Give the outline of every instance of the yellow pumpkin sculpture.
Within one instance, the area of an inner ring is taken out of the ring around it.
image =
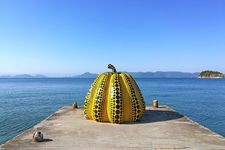
[[[125,73],[118,73],[113,65],[109,64],[107,68],[112,69],[113,72],[100,74],[96,79],[92,85],[85,99],[84,104],[84,114],[86,119],[90,119],[99,122],[109,122],[113,123],[132,122],[139,120],[143,115],[145,111],[145,103],[143,97],[139,88],[135,81],[129,74]]]

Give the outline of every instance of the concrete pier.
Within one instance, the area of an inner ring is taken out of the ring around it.
[[[94,150],[101,150],[105,149],[109,150],[124,149],[124,150],[131,149],[139,150],[143,149],[150,150],[225,150],[225,139],[221,136],[201,126],[176,112],[168,107],[164,107],[154,108],[148,107],[144,116],[140,122],[128,124],[119,124],[121,125],[106,123],[98,123],[91,120],[85,120],[83,114],[83,108],[73,109],[70,107],[64,107],[52,115],[47,119],[43,121],[29,130],[9,141],[0,147],[1,150],[38,150],[42,149],[59,150],[89,149]],[[39,129],[44,135],[44,142],[37,143],[32,141],[32,134]]]

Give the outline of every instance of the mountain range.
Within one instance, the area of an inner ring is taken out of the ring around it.
[[[167,72],[158,71],[156,72],[125,72],[130,74],[135,78],[197,78],[200,73],[198,72],[193,73],[181,72],[177,72],[173,71]],[[36,75],[23,74],[19,75],[15,75],[13,76],[7,75],[0,75],[0,78],[51,78],[51,77],[43,75]],[[84,74],[68,77],[71,78],[96,78],[98,74],[94,73],[86,72],[87,73],[82,73]]]
[[[194,78],[199,77],[197,76],[201,73],[197,72],[195,73],[179,72],[172,71],[170,72],[163,72],[160,71],[156,72],[124,72],[127,73],[131,74],[134,78]],[[98,74],[87,72],[86,73],[79,75],[73,77],[80,78],[96,78]]]

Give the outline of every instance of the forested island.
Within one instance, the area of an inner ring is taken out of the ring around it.
[[[202,71],[198,77],[199,78],[224,78],[224,74],[220,72],[216,71]]]

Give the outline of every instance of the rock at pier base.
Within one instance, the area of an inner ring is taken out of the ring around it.
[[[32,138],[33,142],[43,142],[44,141],[44,137],[42,133],[39,131],[35,131],[37,132],[33,133],[33,140]]]
[[[78,105],[76,101],[72,104],[72,108],[74,109],[78,108]]]

